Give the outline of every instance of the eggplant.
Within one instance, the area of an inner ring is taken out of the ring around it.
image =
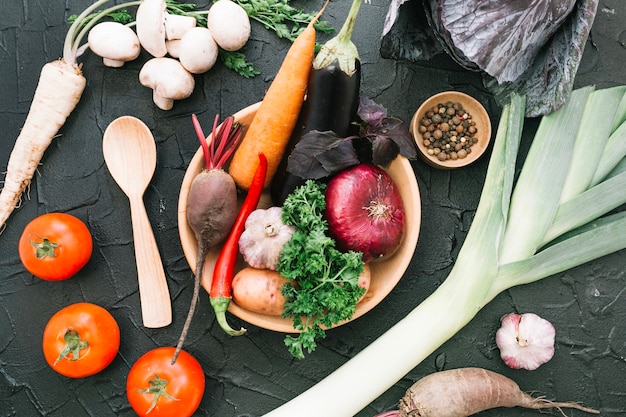
[[[314,60],[309,76],[307,95],[300,112],[298,120],[279,166],[270,186],[270,194],[275,205],[282,205],[288,195],[307,180],[287,171],[288,161],[292,151],[302,136],[311,131],[332,131],[340,137],[347,137],[353,132],[359,100],[361,77],[361,65],[357,47],[350,41],[356,19],[362,0],[353,0],[349,14],[339,33],[323,45]]]

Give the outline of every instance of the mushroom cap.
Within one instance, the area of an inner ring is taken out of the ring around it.
[[[184,68],[190,72],[196,74],[200,74],[205,72],[212,68],[216,62],[218,55],[218,46],[213,37],[209,29],[202,27],[195,27],[186,32],[181,40],[178,51],[180,61]]]
[[[194,90],[195,82],[193,75],[186,70],[178,60],[167,57],[159,57],[148,60],[141,69],[139,75],[139,79],[142,85],[153,89],[153,100],[158,107],[164,110],[168,110],[172,108],[174,100],[181,100],[190,96]]]
[[[227,51],[235,51],[241,49],[247,42],[250,36],[251,32],[250,18],[244,9],[238,4],[230,0],[219,0],[210,7],[207,16],[207,26],[211,31],[216,42],[221,48]]]
[[[169,40],[166,40],[167,54],[169,56],[173,58],[178,58],[179,54],[181,39],[173,39]]]
[[[141,51],[140,43],[138,37],[132,29],[118,22],[107,21],[96,24],[89,32],[88,37],[88,43],[89,47],[93,53],[103,58],[105,65],[117,67],[123,66],[124,62],[133,60],[137,58]]]
[[[190,29],[196,27],[197,22],[195,18],[191,16],[182,15],[178,15],[166,13],[165,16],[165,36],[166,40],[172,40],[181,39],[184,34]]]
[[[154,57],[162,57],[166,55],[167,51],[165,43],[165,25],[166,5],[165,0],[142,0],[136,11],[136,29],[139,40],[143,48]]]

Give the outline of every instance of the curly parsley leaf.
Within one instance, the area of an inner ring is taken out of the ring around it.
[[[205,27],[207,26],[207,22],[206,13],[198,10],[198,6],[194,3],[179,3],[174,0],[166,0],[166,8],[168,13],[170,14],[188,16],[195,18],[198,26]]]
[[[227,51],[220,49],[219,54],[220,59],[224,64],[228,68],[234,71],[240,75],[245,78],[251,78],[255,76],[260,74],[260,72],[253,64],[249,62],[244,54],[240,52],[236,51]]]
[[[325,337],[325,329],[352,317],[356,309],[356,303],[366,290],[358,285],[359,276],[363,270],[362,253],[353,251],[343,252],[336,249],[334,240],[327,235],[328,225],[322,214],[325,208],[325,185],[309,180],[287,197],[283,206],[282,219],[284,223],[295,226],[296,230],[289,241],[283,246],[277,271],[290,281],[281,288],[286,301],[282,317],[292,317],[294,328],[300,331],[297,337],[286,335],[285,344],[292,355],[297,358],[302,359],[306,350],[310,354],[316,347],[316,340]]]
[[[305,28],[314,17],[316,13],[308,13],[291,5],[288,0],[235,0],[246,12],[250,18],[260,23],[267,29],[275,32],[278,37],[287,39],[293,41]],[[318,32],[327,33],[335,31],[329,27],[326,21],[318,21],[313,25]]]

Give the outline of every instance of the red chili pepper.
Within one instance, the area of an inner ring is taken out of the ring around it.
[[[228,325],[225,314],[229,305],[231,298],[231,288],[236,262],[239,252],[239,239],[245,228],[245,223],[249,215],[256,209],[263,191],[267,169],[267,159],[263,153],[259,153],[259,165],[256,170],[250,187],[229,235],[222,247],[215,264],[211,286],[209,294],[211,304],[215,312],[218,323],[227,334],[235,336],[245,333],[245,329],[235,330]]]

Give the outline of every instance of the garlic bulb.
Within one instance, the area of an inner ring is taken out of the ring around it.
[[[239,249],[246,263],[250,266],[255,268],[276,270],[280,255],[283,246],[291,237],[295,229],[293,226],[288,226],[281,221],[282,207],[271,207],[267,209],[257,209],[250,214],[245,224],[245,229],[239,240]]]
[[[501,357],[508,366],[514,369],[534,370],[551,359],[554,353],[555,330],[553,324],[533,313],[517,314],[512,313],[502,317],[500,329],[496,333],[496,343],[500,351]]]

